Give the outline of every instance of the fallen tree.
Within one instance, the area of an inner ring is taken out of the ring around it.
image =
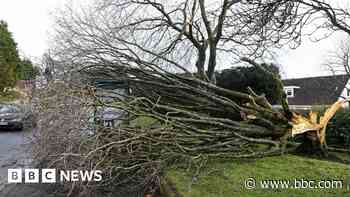
[[[250,94],[228,90],[190,76],[172,73],[154,65],[142,65],[136,66],[113,64],[103,67],[93,66],[83,70],[84,74],[91,77],[90,80],[107,79],[111,83],[119,84],[121,80],[127,83],[133,94],[116,96],[113,101],[106,103],[99,99],[100,97],[90,90],[89,94],[95,98],[98,106],[111,107],[128,112],[127,121],[115,128],[101,128],[96,134],[97,146],[83,157],[88,160],[99,161],[96,167],[104,169],[111,175],[106,184],[118,185],[118,190],[141,188],[144,193],[152,193],[150,188],[159,189],[159,184],[166,188],[171,188],[165,176],[166,169],[176,166],[186,166],[201,165],[209,158],[245,158],[277,155],[296,150],[313,155],[327,156],[327,145],[325,139],[327,123],[335,113],[347,100],[338,101],[318,118],[318,114],[312,112],[306,117],[290,110],[285,98],[282,103],[283,109],[277,109],[271,106],[263,95],[256,95],[250,88]],[[287,139],[301,135],[305,137],[304,141],[297,147],[288,145]],[[139,117],[147,117],[151,119],[151,123],[139,125],[128,124]],[[264,72],[270,73],[253,61],[245,58],[241,60],[249,63]]]
[[[261,1],[225,0],[210,5],[209,1],[201,0],[185,0],[173,2],[158,0],[121,0],[105,0],[96,2],[86,10],[76,12],[70,6],[57,20],[56,50],[53,58],[62,72],[78,71],[92,80],[104,80],[127,83],[133,94],[116,96],[112,102],[104,103],[95,92],[93,86],[87,87],[87,94],[99,101],[92,105],[112,107],[128,112],[128,120],[146,117],[155,120],[154,124],[137,127],[129,125],[127,121],[117,128],[98,128],[94,136],[94,143],[81,157],[89,161],[95,161],[96,166],[107,170],[111,184],[127,186],[141,185],[147,188],[151,184],[159,185],[159,178],[164,168],[184,161],[193,162],[209,157],[252,157],[272,155],[289,151],[286,147],[288,137],[296,135],[305,135],[306,139],[300,149],[311,153],[326,155],[325,131],[327,123],[340,105],[336,103],[318,122],[314,112],[307,118],[289,110],[287,99],[281,98],[283,110],[274,109],[263,95],[258,95],[251,89],[246,93],[228,90],[215,85],[215,72],[217,61],[221,59],[248,63],[264,72],[268,72],[256,62],[255,58],[264,57],[269,49],[290,44],[294,47],[299,46],[302,36],[306,35],[304,25],[316,21],[316,30],[325,28],[331,32],[337,31],[350,32],[346,22],[349,16],[344,9],[333,8],[324,1],[310,0],[297,0],[293,1],[275,0]],[[189,71],[194,66],[196,74]],[[274,75],[275,80],[281,82]]]
[[[304,143],[312,146],[300,145],[308,151],[312,150],[309,154],[324,153],[326,144],[324,140],[325,128],[327,122],[344,101],[340,101],[331,107],[317,123],[315,112],[307,118],[290,111],[285,101],[283,110],[275,109],[267,102],[263,95],[257,95],[253,92],[246,94],[224,89],[198,79],[177,74],[170,73],[159,68],[151,67],[145,69],[146,65],[139,67],[133,67],[122,65],[111,65],[101,70],[94,66],[82,71],[86,75],[92,74],[90,80],[110,78],[109,82],[119,84],[120,80],[128,82],[133,94],[114,97],[113,102],[104,102],[96,92],[94,87],[75,84],[73,86],[62,83],[50,83],[49,87],[37,93],[35,99],[37,103],[38,127],[33,137],[34,149],[36,160],[43,167],[48,166],[59,169],[103,169],[104,175],[104,183],[67,183],[69,193],[93,191],[97,188],[113,191],[117,189],[121,196],[128,196],[129,192],[154,193],[161,186],[172,190],[166,177],[166,169],[177,166],[189,168],[200,168],[208,158],[236,158],[259,157],[280,154],[296,149],[294,147],[285,149],[288,137],[299,135],[306,135],[308,140]],[[113,128],[97,125],[90,127],[93,108],[97,106],[114,107],[128,112],[126,119],[117,127]],[[132,120],[149,116],[152,121],[146,124],[134,125]],[[259,64],[249,61],[260,68]]]
[[[136,94],[118,102],[125,106],[116,106],[131,113],[140,113],[166,123],[170,122],[185,133],[200,134],[204,131],[216,133],[224,132],[223,137],[229,134],[241,141],[232,147],[240,146],[241,142],[250,143],[265,144],[279,150],[286,138],[296,131],[302,133],[303,127],[296,126],[305,123],[308,130],[321,130],[327,124],[323,122],[318,123],[311,119],[300,116],[290,111],[286,99],[282,99],[283,111],[275,110],[263,95],[257,95],[251,88],[248,94],[220,88],[215,85],[215,73],[217,62],[222,59],[248,63],[264,72],[264,68],[254,61],[256,59],[270,56],[266,52],[273,48],[288,45],[295,47],[299,45],[303,37],[325,29],[330,33],[337,31],[350,32],[347,23],[349,16],[346,9],[333,6],[326,1],[310,0],[295,0],[291,1],[277,0],[262,1],[222,0],[214,4],[204,0],[184,0],[173,2],[158,0],[117,1],[113,0],[106,0],[93,3],[91,7],[75,11],[73,7],[67,7],[57,18],[57,27],[54,58],[59,65],[55,67],[65,71],[80,70],[97,79],[120,80],[125,81]],[[203,144],[216,144],[215,140],[202,140]],[[310,23],[315,24],[311,31],[304,27]],[[189,71],[193,66],[195,73]],[[250,154],[244,151],[243,155]]]
[[[204,130],[208,132],[227,132],[241,142],[249,143],[265,144],[279,150],[286,138],[292,135],[292,131],[302,133],[303,127],[297,126],[305,123],[308,130],[320,130],[325,127],[327,121],[317,123],[312,119],[300,116],[290,111],[286,99],[282,99],[283,111],[275,110],[263,95],[258,95],[250,88],[248,94],[220,88],[215,85],[215,71],[219,60],[246,62],[264,72],[268,72],[254,60],[268,56],[270,49],[287,45],[294,47],[299,45],[303,37],[325,29],[330,33],[337,31],[350,32],[347,23],[349,16],[346,9],[333,6],[326,1],[310,0],[295,0],[291,1],[277,0],[255,0],[251,1],[235,0],[222,0],[214,4],[204,0],[184,0],[173,2],[158,0],[124,0],[120,1],[106,0],[93,2],[91,7],[75,11],[73,7],[69,7],[61,12],[56,21],[57,27],[54,58],[59,65],[55,67],[68,72],[79,70],[86,72],[91,78],[126,81],[136,94],[118,102],[125,106],[116,106],[131,113],[140,113],[166,123],[170,122],[185,133],[200,134]],[[204,140],[200,143],[216,144],[215,140]],[[310,23],[315,24],[311,31],[304,27]],[[238,143],[232,146],[239,147],[242,143]],[[189,71],[193,66],[195,73]],[[277,82],[278,77],[273,76]]]
[[[172,139],[171,135],[174,135],[178,151],[191,155],[205,154],[219,156],[244,157],[268,155],[282,152],[288,137],[305,134],[313,152],[321,151],[321,154],[325,155],[326,146],[325,137],[327,123],[346,100],[337,102],[326,111],[318,122],[316,113],[311,112],[308,118],[289,110],[286,98],[282,102],[283,109],[281,110],[272,107],[264,95],[258,95],[249,88],[250,94],[224,89],[207,82],[180,74],[174,74],[154,65],[131,66],[127,65],[112,65],[101,70],[96,66],[83,71],[97,79],[102,76],[111,80],[127,82],[133,94],[121,97],[116,97],[114,104],[106,104],[102,102],[99,104],[121,109],[128,112],[132,118],[141,116],[150,117],[158,121],[160,125],[165,126],[167,132],[170,136],[159,136],[167,140]],[[248,144],[262,144],[267,145],[272,149],[260,150],[250,149]],[[246,58],[241,59],[258,68],[263,72],[267,72],[272,75],[257,63]],[[275,81],[282,82],[275,77]],[[158,138],[154,141],[160,142]]]

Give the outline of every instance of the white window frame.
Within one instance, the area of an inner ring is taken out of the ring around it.
[[[287,98],[293,98],[294,96],[294,89],[292,88],[286,88],[285,91]]]
[[[294,98],[295,96],[295,89],[301,88],[297,86],[285,86],[284,89],[285,93],[288,99],[289,98]]]

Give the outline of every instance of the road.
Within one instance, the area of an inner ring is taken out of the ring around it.
[[[5,131],[1,130],[0,133],[0,191],[7,182],[7,170],[10,168],[21,168],[28,167],[31,162],[29,155],[26,151],[29,145],[29,139],[28,137],[30,133],[29,131]]]
[[[47,187],[40,184],[7,184],[7,170],[13,168],[30,168],[32,161],[30,155],[26,150],[30,150],[29,137],[32,132],[30,131],[23,131],[19,132],[13,131],[0,131],[0,197],[58,197],[55,193],[51,194],[47,193],[46,188]]]

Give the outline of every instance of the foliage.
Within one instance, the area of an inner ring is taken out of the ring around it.
[[[35,79],[35,78],[38,74],[39,76],[40,70],[39,68],[34,66],[32,62],[28,59],[22,59],[17,65],[16,69],[17,79],[24,80],[30,80]]]
[[[14,91],[10,91],[12,90],[8,91],[7,91],[1,94],[0,97],[0,103],[7,102],[9,102],[17,99],[20,98],[21,95],[18,92]]]
[[[0,93],[4,91],[5,88],[14,86],[16,81],[16,67],[20,59],[18,55],[17,47],[12,35],[8,30],[7,24],[3,21],[0,21]]]
[[[285,156],[270,157],[254,160],[237,160],[231,159],[211,160],[200,171],[199,175],[197,170],[172,169],[168,174],[169,178],[174,182],[174,185],[184,197],[211,197],[218,196],[222,197],[243,196],[264,196],[268,197],[291,196],[345,196],[347,193],[346,185],[350,184],[350,176],[346,172],[350,170],[349,166],[343,164],[306,158],[290,155],[283,155]],[[257,189],[245,189],[244,184],[248,178],[254,178],[258,181],[265,180],[287,180],[294,181],[294,179],[315,180],[343,180],[344,189],[292,189],[262,189],[257,181]]]
[[[335,146],[343,146],[350,147],[350,123],[349,125],[350,119],[350,109],[342,109],[344,110],[339,110],[329,123],[327,129],[327,141],[328,145]]]
[[[281,85],[278,81],[279,77],[280,77],[279,72],[279,68],[273,64],[261,64],[262,67],[271,72],[261,72],[261,69],[254,67],[237,67],[229,69],[226,69],[221,72],[217,74],[217,85],[224,88],[241,92],[248,92],[247,88],[249,87],[253,89],[257,94],[264,94],[270,103],[275,104],[281,99],[283,91],[283,87]]]
[[[17,45],[12,36],[11,32],[9,32],[7,23],[3,21],[0,21],[0,93],[4,93],[5,88],[9,88],[15,85],[17,80],[25,80],[34,79],[36,75],[38,75],[40,71],[37,67],[34,67],[32,63],[29,59],[23,59],[22,61],[18,54]]]

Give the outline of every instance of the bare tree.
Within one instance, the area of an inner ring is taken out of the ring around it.
[[[119,78],[127,82],[137,92],[139,97],[148,99],[129,98],[133,101],[141,102],[137,110],[127,105],[119,107],[132,113],[140,114],[140,110],[152,117],[165,121],[170,119],[185,129],[190,122],[203,126],[210,123],[218,128],[237,130],[239,140],[268,144],[278,147],[282,144],[275,141],[289,135],[292,130],[298,134],[309,131],[315,131],[312,140],[319,139],[324,147],[319,132],[325,127],[326,121],[317,126],[315,121],[298,116],[289,110],[287,102],[282,100],[284,109],[282,113],[272,108],[263,95],[257,95],[252,91],[248,94],[222,89],[210,83],[215,82],[214,73],[219,57],[234,58],[259,68],[263,72],[267,72],[253,58],[264,57],[264,52],[272,47],[280,47],[288,43],[294,46],[300,45],[301,37],[321,29],[327,29],[330,33],[337,31],[350,32],[347,23],[349,10],[333,7],[325,1],[309,0],[295,0],[291,1],[281,0],[224,0],[220,1],[186,0],[171,2],[160,0],[105,0],[96,2],[92,5],[78,10],[68,6],[57,20],[56,57],[95,78],[114,79]],[[190,69],[192,64],[196,67],[198,79],[194,79]],[[305,30],[306,25],[314,23],[316,27],[310,32]],[[308,128],[300,127],[301,122],[308,122]],[[173,117],[168,114],[181,114]],[[185,115],[192,118],[180,118]],[[249,136],[255,139],[245,138]],[[183,72],[188,74],[178,74]]]
[[[129,125],[110,130],[105,130],[98,134],[98,147],[83,157],[103,157],[105,162],[98,162],[101,166],[106,165],[112,170],[123,169],[129,175],[136,171],[144,173],[146,169],[157,175],[159,165],[172,163],[179,155],[187,158],[212,157],[251,157],[283,153],[288,137],[296,135],[306,135],[305,147],[313,153],[325,154],[326,145],[325,136],[327,123],[344,101],[337,102],[318,121],[317,114],[311,113],[308,118],[290,111],[286,99],[281,99],[283,111],[273,108],[263,95],[258,95],[249,88],[249,94],[224,89],[216,86],[214,74],[218,60],[235,59],[256,67],[262,72],[267,72],[255,59],[264,56],[269,49],[289,44],[293,47],[299,46],[302,36],[311,32],[305,30],[305,26],[311,23],[316,23],[315,31],[326,28],[329,32],[340,31],[348,33],[350,29],[347,24],[348,14],[345,10],[332,7],[324,1],[308,0],[225,0],[218,1],[192,0],[169,1],[161,0],[104,0],[79,10],[69,6],[57,19],[56,58],[79,71],[91,79],[121,80],[127,83],[134,93],[123,98],[116,98],[110,105],[101,101],[93,104],[117,108],[128,112],[129,118],[150,117],[158,122],[158,127],[135,128]],[[192,64],[197,71],[196,78],[192,73]],[[261,144],[264,149],[255,144]]]
[[[281,47],[289,43],[294,47],[300,44],[301,30],[312,13],[300,8],[301,3],[297,1],[273,0],[269,1],[221,0],[214,1],[196,0],[167,1],[161,0],[125,0],[119,1],[106,0],[97,2],[92,6],[78,12],[69,7],[57,19],[57,46],[63,51],[65,56],[69,55],[72,61],[84,62],[109,60],[134,62],[136,65],[140,61],[169,67],[181,71],[186,71],[194,66],[197,71],[199,78],[214,82],[214,74],[218,60],[226,64],[241,57],[259,58],[264,56],[266,51],[272,47]]]
[[[328,70],[329,69],[333,74],[346,74],[350,76],[350,40],[347,38],[340,41],[339,44],[335,45],[336,48],[330,51],[324,64]]]
[[[325,29],[329,31],[328,35],[335,31],[340,31],[350,35],[350,27],[349,23],[350,19],[350,12],[349,5],[345,3],[348,2],[340,1],[315,0],[294,0],[302,5],[306,6],[305,9],[308,10],[304,13],[313,14],[318,14],[318,17],[315,19],[322,19],[316,24],[316,30],[321,29]],[[338,3],[338,5],[334,4]]]

